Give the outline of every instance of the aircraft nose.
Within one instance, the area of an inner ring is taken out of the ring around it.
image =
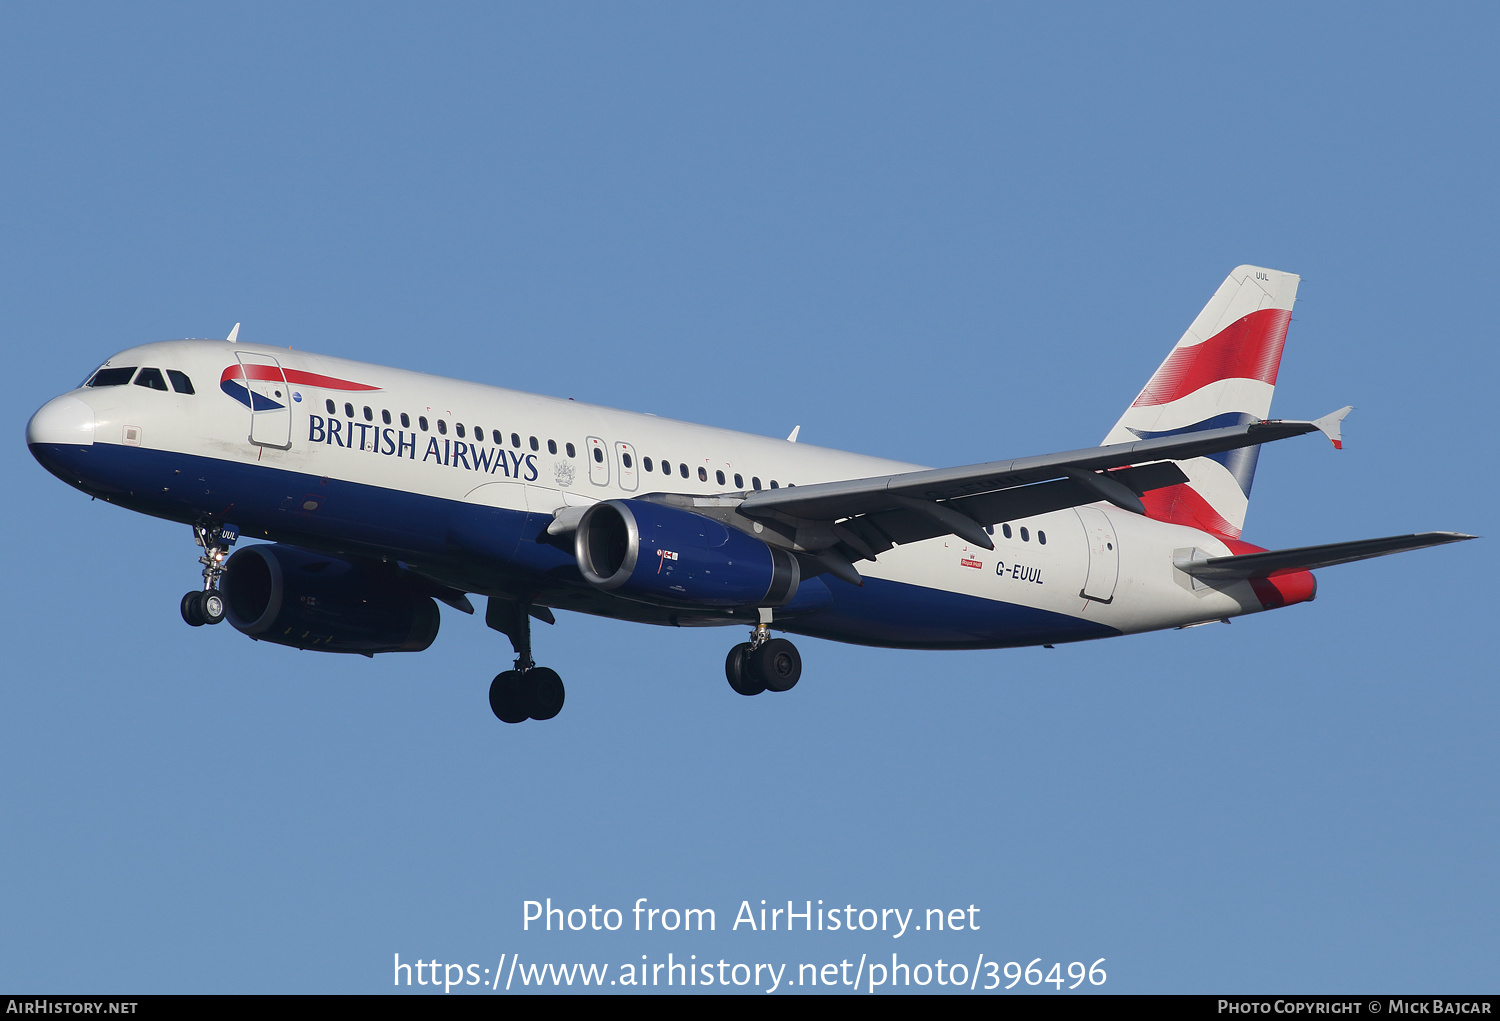
[[[28,444],[91,445],[94,440],[95,418],[92,408],[76,396],[64,395],[49,401],[33,415],[28,423],[26,434]]]

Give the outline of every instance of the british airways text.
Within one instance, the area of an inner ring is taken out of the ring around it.
[[[368,423],[348,421],[316,415],[308,415],[308,441],[325,443],[347,448],[357,447],[363,451],[417,460],[418,433]],[[430,460],[449,467],[458,467],[487,474],[501,474],[524,481],[535,481],[539,475],[535,454],[526,454],[446,438],[428,437],[426,448],[420,459],[424,464]]]

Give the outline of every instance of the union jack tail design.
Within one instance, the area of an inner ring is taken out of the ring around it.
[[[1107,444],[1264,421],[1269,415],[1279,364],[1300,278],[1295,274],[1242,265],[1231,272],[1103,442]],[[1240,538],[1260,447],[1249,447],[1178,463],[1190,481],[1144,494],[1143,500],[1149,517],[1197,527],[1228,539]]]

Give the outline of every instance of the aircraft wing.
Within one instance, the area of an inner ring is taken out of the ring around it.
[[[1339,425],[1348,407],[1316,421],[1269,421],[996,462],[754,492],[736,504],[737,512],[787,534],[800,550],[819,557],[831,574],[858,582],[851,561],[870,559],[896,545],[952,533],[987,550],[994,547],[983,526],[1103,500],[1137,513],[1145,513],[1140,494],[1188,480],[1173,462],[1320,431],[1338,443]]]
[[[1207,581],[1230,581],[1266,576],[1276,571],[1316,569],[1421,548],[1476,538],[1472,535],[1453,532],[1426,532],[1413,534],[1205,559],[1196,561],[1180,561],[1175,565],[1184,572]]]

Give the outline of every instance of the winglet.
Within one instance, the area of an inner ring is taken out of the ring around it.
[[[1346,406],[1311,423],[1328,437],[1336,449],[1342,449],[1340,426],[1343,419],[1353,410],[1353,406]]]
[[[241,324],[237,322],[228,335],[227,342],[232,343],[237,343],[237,335]]]
[[[794,428],[787,438],[787,442],[796,443],[800,429],[800,424],[794,427]]]

